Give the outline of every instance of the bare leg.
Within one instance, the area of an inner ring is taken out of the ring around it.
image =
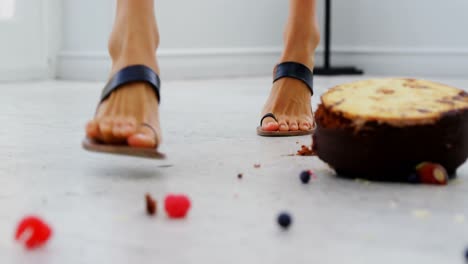
[[[150,124],[160,137],[158,101],[151,88],[146,83],[131,83],[112,93],[110,97],[99,106],[96,116],[86,126],[87,137],[98,139],[106,143],[121,144],[127,144],[134,147],[157,147],[160,142],[160,138],[155,139],[154,132],[146,126],[140,126],[142,122]],[[159,70],[155,52],[159,44],[159,35],[154,12],[154,0],[117,0],[117,10],[113,30],[110,37],[108,47],[112,62],[112,68],[110,76],[128,65],[141,64],[148,66],[159,74]]]
[[[313,124],[313,117],[311,109],[311,94],[305,84],[298,80],[290,78],[283,78],[274,83],[269,97],[262,112],[262,115],[270,112],[275,114],[278,119],[278,122],[271,118],[266,118],[263,122],[262,129],[266,131],[286,131],[309,130]],[[318,25],[316,17],[316,0],[289,0],[289,14],[284,37],[284,49],[279,62],[291,61],[301,63],[307,66],[312,70],[314,66],[314,53],[319,41],[319,34]]]

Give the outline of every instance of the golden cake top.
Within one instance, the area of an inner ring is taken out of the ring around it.
[[[353,121],[358,126],[367,122],[372,121],[398,126],[434,123],[447,112],[463,110],[468,110],[468,93],[459,89],[445,85],[424,80],[387,78],[385,79],[375,79],[359,81],[340,85],[332,88],[322,95],[321,99],[323,104],[328,110],[333,112]]]

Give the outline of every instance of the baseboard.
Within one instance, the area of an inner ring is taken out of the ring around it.
[[[359,47],[338,47],[333,50],[332,64],[335,66],[347,66],[351,65],[356,66],[364,70],[366,74],[388,76],[420,76],[462,78],[468,78],[468,48],[421,48],[371,47],[361,46]],[[317,65],[321,65],[323,57],[320,54],[317,58]]]
[[[42,67],[44,68],[37,67],[38,68],[34,67],[30,68],[26,68],[8,69],[1,69],[0,67],[0,82],[9,82],[24,81],[43,80],[48,79],[49,74],[48,76],[49,71],[48,67]]]
[[[373,47],[362,47],[337,47],[333,49],[332,58],[332,64],[338,66],[356,66],[364,70],[367,74],[379,75],[432,76],[468,78],[468,49],[458,48],[445,49]],[[158,55],[161,68],[161,75],[166,79],[220,78],[224,77],[259,76],[271,75],[273,67],[280,55],[281,47],[259,47],[257,48],[227,48],[159,50]],[[107,78],[110,67],[110,62],[107,52],[85,52],[63,51],[58,56],[57,78],[71,80],[97,80],[101,81]],[[319,48],[316,55],[316,65],[320,65],[323,60],[323,50]]]
[[[272,68],[278,58],[281,51],[280,48],[255,48],[241,49],[237,48],[235,49],[194,49],[162,50],[158,51],[158,58],[161,70],[161,76],[165,79],[184,79],[207,78],[246,76],[257,76],[271,74]],[[61,79],[76,80],[104,80],[108,75],[110,67],[110,60],[107,52],[61,52],[58,59],[57,78]]]

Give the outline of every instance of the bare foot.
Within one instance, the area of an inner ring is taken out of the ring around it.
[[[143,83],[131,83],[123,86],[114,92],[104,101],[99,105],[95,117],[86,124],[86,133],[88,137],[109,144],[126,144],[132,147],[145,148],[157,148],[161,141],[161,131],[159,123],[159,112],[157,96],[148,84]],[[139,20],[138,16],[128,19],[119,15],[109,42],[109,51],[113,62],[111,76],[126,66],[138,64],[146,65],[159,74],[159,70],[156,59],[155,51],[159,43],[159,39],[156,24],[151,23],[151,20]],[[149,124],[154,130],[150,128],[142,123]]]
[[[307,131],[313,128],[313,115],[311,105],[311,93],[309,89],[302,81],[291,78],[283,78],[276,81],[273,85],[272,89],[262,112],[262,116],[268,113],[272,113],[276,116],[277,120],[270,117],[265,118],[262,123],[262,130],[267,131]],[[299,59],[285,59],[281,62],[290,61],[298,62],[308,66],[310,70],[313,68],[311,60],[306,57]]]
[[[268,98],[262,112],[262,116],[268,113],[272,113],[277,117],[277,121],[270,117],[264,119],[261,125],[261,129],[265,131],[307,131],[312,129],[314,125],[311,107],[311,94],[306,84],[298,80],[290,78],[283,78],[278,80],[274,83]],[[284,49],[279,62],[295,62],[300,63],[306,66],[312,71],[314,66],[314,54],[320,38],[317,21],[315,13],[315,1],[290,1],[288,19],[284,36]]]

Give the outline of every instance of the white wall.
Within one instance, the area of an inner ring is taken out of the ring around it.
[[[428,75],[468,77],[468,4],[466,0],[441,1],[437,0],[395,0],[391,1],[363,0],[333,0],[333,64],[353,64],[365,69],[369,74],[402,75]],[[277,59],[281,49],[281,37],[287,13],[287,0],[199,0],[195,1],[183,0],[156,0],[156,12],[161,34],[161,44],[159,54],[163,78],[210,77],[249,75],[268,75]],[[106,50],[107,40],[112,24],[114,12],[114,0],[63,0],[63,45],[58,57],[58,77],[69,79],[105,79],[110,65]],[[323,0],[319,0],[319,21],[322,22]],[[321,63],[321,48],[318,49],[317,62]]]
[[[0,18],[0,81],[42,79],[54,75],[55,71],[53,67],[57,52],[58,38],[59,31],[57,29],[55,20],[60,18],[56,15],[60,9],[58,3],[59,0],[18,0],[7,2],[14,3],[14,11],[13,16]]]

